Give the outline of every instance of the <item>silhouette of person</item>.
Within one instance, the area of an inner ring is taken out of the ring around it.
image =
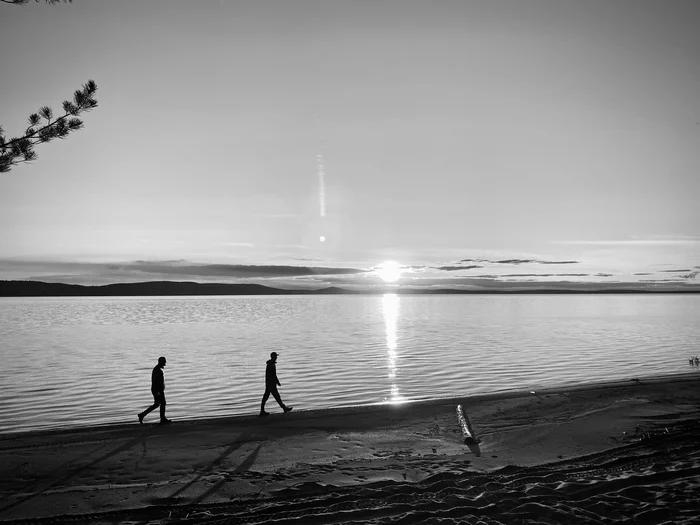
[[[167,424],[172,421],[165,417],[166,401],[164,393],[165,386],[163,369],[166,365],[166,357],[159,357],[157,365],[153,368],[151,376],[151,389],[154,399],[154,403],[144,411],[138,414],[139,423],[142,424],[145,416],[156,408],[160,407],[160,424]]]
[[[264,410],[266,403],[271,393],[285,413],[290,412],[294,407],[284,405],[276,386],[281,386],[276,373],[276,362],[278,355],[275,351],[270,354],[271,359],[267,361],[265,380],[266,388],[262,399],[260,417],[267,416],[270,414]]]

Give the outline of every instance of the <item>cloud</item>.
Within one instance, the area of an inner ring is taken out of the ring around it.
[[[297,261],[309,261],[296,265],[288,258],[278,261],[284,264],[222,264],[198,263],[182,259],[160,260],[139,260],[124,262],[88,262],[0,260],[0,279],[25,279],[82,284],[107,284],[120,282],[173,281],[223,282],[253,282],[282,287],[316,287],[336,285],[360,289],[384,284],[373,270],[356,262],[333,262],[319,263],[320,259],[309,257],[296,257]],[[698,289],[700,270],[684,271],[680,269],[662,270],[631,274],[637,276],[650,276],[644,283],[627,273],[627,282],[611,279],[618,273],[590,272],[547,272],[547,270],[560,270],[569,268],[525,266],[519,261],[539,261],[535,259],[498,259],[509,262],[486,266],[486,274],[478,274],[474,271],[485,267],[479,264],[450,264],[435,267],[423,265],[400,266],[404,271],[395,288],[431,286],[429,287],[479,289],[553,289],[572,288],[597,289],[604,285],[638,288],[646,286],[655,289],[651,283],[675,283],[676,288]],[[667,264],[666,268],[681,268],[680,264],[673,265]],[[664,276],[664,271],[673,275]]]
[[[275,248],[286,249],[305,249],[309,248],[305,245],[301,244],[279,244],[277,245],[272,245],[271,247]]]
[[[254,244],[247,242],[224,242],[220,244],[221,246],[236,247],[249,247],[251,248],[255,246]]]
[[[504,274],[499,277],[583,277],[590,276],[590,274],[584,273],[573,273],[551,274],[526,274]]]
[[[254,217],[265,218],[277,218],[282,219],[295,218],[304,217],[308,215],[296,213],[286,213],[288,214],[280,213],[275,214],[271,213],[266,214],[262,214],[257,214],[253,215]]]
[[[183,245],[188,243],[182,240],[174,239],[158,239],[140,238],[140,242],[147,244],[174,244]]]
[[[666,238],[639,238],[629,239],[607,240],[573,240],[551,241],[555,244],[570,245],[612,246],[652,246],[675,245],[694,245],[700,243],[700,237],[686,236],[688,237]]]
[[[669,285],[669,290],[698,289],[696,285],[689,284],[685,281],[681,281],[670,279],[666,281],[659,281],[651,280],[647,283],[610,281],[602,282],[593,282],[562,280],[553,280],[547,281],[535,279],[531,280],[503,280],[496,275],[483,274],[479,276],[470,277],[440,278],[433,279],[427,278],[420,278],[406,281],[407,286],[412,287],[455,288],[476,291],[505,291],[546,290],[584,292],[614,290],[627,290],[642,291],[646,289],[657,290],[659,286]]]
[[[478,265],[465,265],[461,266],[447,266],[433,267],[434,269],[446,271],[468,270],[470,269],[481,268],[484,266]]]
[[[685,281],[678,279],[673,279],[669,278],[667,279],[641,279],[640,282],[644,282],[669,283],[684,283]]]
[[[282,277],[316,275],[352,274],[363,273],[367,270],[351,268],[303,266],[281,265],[252,265],[230,264],[182,264],[172,265],[153,262],[142,264],[128,264],[123,266],[128,269],[154,271],[167,274],[211,277],[212,276],[249,278],[250,277]]]
[[[292,278],[305,276],[346,275],[362,274],[368,271],[363,269],[343,267],[276,265],[206,264],[193,263],[183,260],[153,261],[138,260],[130,262],[110,263],[12,261],[0,261],[5,274],[9,273],[11,278],[51,279],[53,281],[69,279],[73,282],[106,282],[122,282],[138,280],[212,280],[217,279],[227,281],[238,279],[267,278]]]
[[[534,263],[538,261],[531,259],[505,259],[507,260],[490,261],[490,262],[498,264],[516,264],[514,265],[529,263]]]
[[[523,259],[515,258],[513,259],[492,260],[484,259],[463,259],[457,262],[463,263],[466,262],[498,264],[511,264],[515,265],[532,263],[537,264],[551,265],[564,264],[578,264],[579,261],[570,260],[556,261],[550,261],[534,259]]]
[[[171,260],[153,261],[141,260],[137,260],[133,262],[140,264],[170,264],[174,265],[179,264],[187,264],[187,260],[183,259],[175,259]],[[121,265],[115,264],[110,264],[109,266],[121,267]],[[75,264],[83,264],[81,263],[72,263]]]

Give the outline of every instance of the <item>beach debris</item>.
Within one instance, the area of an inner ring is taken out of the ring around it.
[[[700,359],[698,355],[697,355],[694,357],[689,358],[689,364],[692,365],[696,366],[700,366]]]
[[[468,425],[464,412],[461,405],[457,405],[457,416],[458,420],[462,433],[464,437],[464,444],[469,445],[476,445],[477,441],[476,440],[470,431]]]

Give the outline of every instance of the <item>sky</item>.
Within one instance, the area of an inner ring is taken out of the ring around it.
[[[24,132],[29,114],[48,104],[56,112],[89,78],[96,81],[99,107],[84,115],[85,128],[64,139],[37,146],[38,159],[0,175],[0,279],[32,279],[83,284],[161,280],[256,282],[285,286],[445,286],[471,288],[572,284],[578,286],[700,286],[700,3],[696,0],[275,0],[76,0],[68,4],[0,5],[0,122],[8,138]]]

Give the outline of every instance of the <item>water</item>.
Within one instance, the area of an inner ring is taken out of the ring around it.
[[[564,295],[298,296],[46,298],[0,298],[0,433],[136,421],[136,414],[151,404],[150,372],[160,355],[168,357],[165,371],[169,418],[176,419],[257,414],[264,387],[265,363],[271,351],[279,352],[278,370],[284,402],[305,409],[404,401],[675,374],[700,369],[688,365],[687,357],[700,353],[700,295]],[[268,412],[280,411],[272,397],[267,404]],[[147,420],[157,421],[157,410]]]

